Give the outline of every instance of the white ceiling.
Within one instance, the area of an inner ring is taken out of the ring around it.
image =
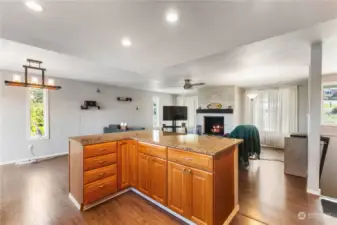
[[[181,2],[143,1],[139,2],[103,1],[88,1],[83,2],[43,1],[45,11],[41,13],[32,12],[20,1],[0,1],[0,69],[19,70],[27,57],[38,59],[44,61],[49,74],[53,76],[151,90],[173,93],[180,93],[182,88],[169,88],[178,84],[185,78],[191,78],[197,82],[204,82],[208,85],[236,85],[246,87],[298,81],[308,76],[309,51],[310,42],[317,40],[324,39],[324,73],[336,73],[337,69],[334,62],[337,55],[337,42],[333,40],[337,33],[337,2],[250,1],[212,2]],[[165,23],[164,19],[165,11],[173,8],[179,12],[180,20],[178,24],[172,26]],[[125,36],[129,36],[134,44],[131,48],[125,48],[120,45],[120,39]]]

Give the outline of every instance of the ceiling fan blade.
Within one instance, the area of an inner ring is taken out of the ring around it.
[[[196,84],[192,84],[192,86],[198,86],[205,85],[205,83],[194,83]]]

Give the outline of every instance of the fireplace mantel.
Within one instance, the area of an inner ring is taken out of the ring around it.
[[[197,109],[196,111],[197,115],[199,113],[215,113],[219,114],[222,113],[229,114],[233,114],[233,109]]]

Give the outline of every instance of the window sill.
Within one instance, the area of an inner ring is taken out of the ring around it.
[[[321,124],[322,127],[337,127],[337,124]]]

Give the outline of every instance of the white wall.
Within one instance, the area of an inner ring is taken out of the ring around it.
[[[68,137],[82,135],[102,133],[103,127],[109,124],[118,124],[123,121],[128,123],[131,126],[143,126],[147,128],[152,128],[152,97],[155,95],[160,98],[160,121],[162,118],[162,105],[173,105],[173,95],[123,88],[62,79],[64,80],[57,79],[57,84],[62,86],[62,89],[58,91],[49,91],[50,117],[50,140],[29,141],[27,138],[27,88],[6,87],[3,82],[5,79],[12,80],[12,72],[0,71],[0,155],[0,164],[30,158],[31,154],[28,150],[28,145],[33,143],[35,155],[40,156],[62,153],[68,151]],[[102,109],[80,110],[80,106],[85,100],[95,100],[101,105]],[[115,99],[120,96],[133,98],[133,102],[119,102]],[[101,90],[100,94],[96,93],[97,87]],[[138,105],[139,110],[135,110]]]
[[[215,86],[213,87],[205,87],[198,90],[198,104],[204,108],[210,103],[221,103],[223,108],[228,108],[228,106],[232,106],[234,110],[234,86]]]
[[[233,121],[234,128],[238,125],[243,124],[244,118],[244,111],[243,113],[244,107],[244,101],[245,103],[244,94],[244,89],[243,89],[239,87],[234,87],[234,103],[233,107],[235,108],[233,115],[234,116]]]

